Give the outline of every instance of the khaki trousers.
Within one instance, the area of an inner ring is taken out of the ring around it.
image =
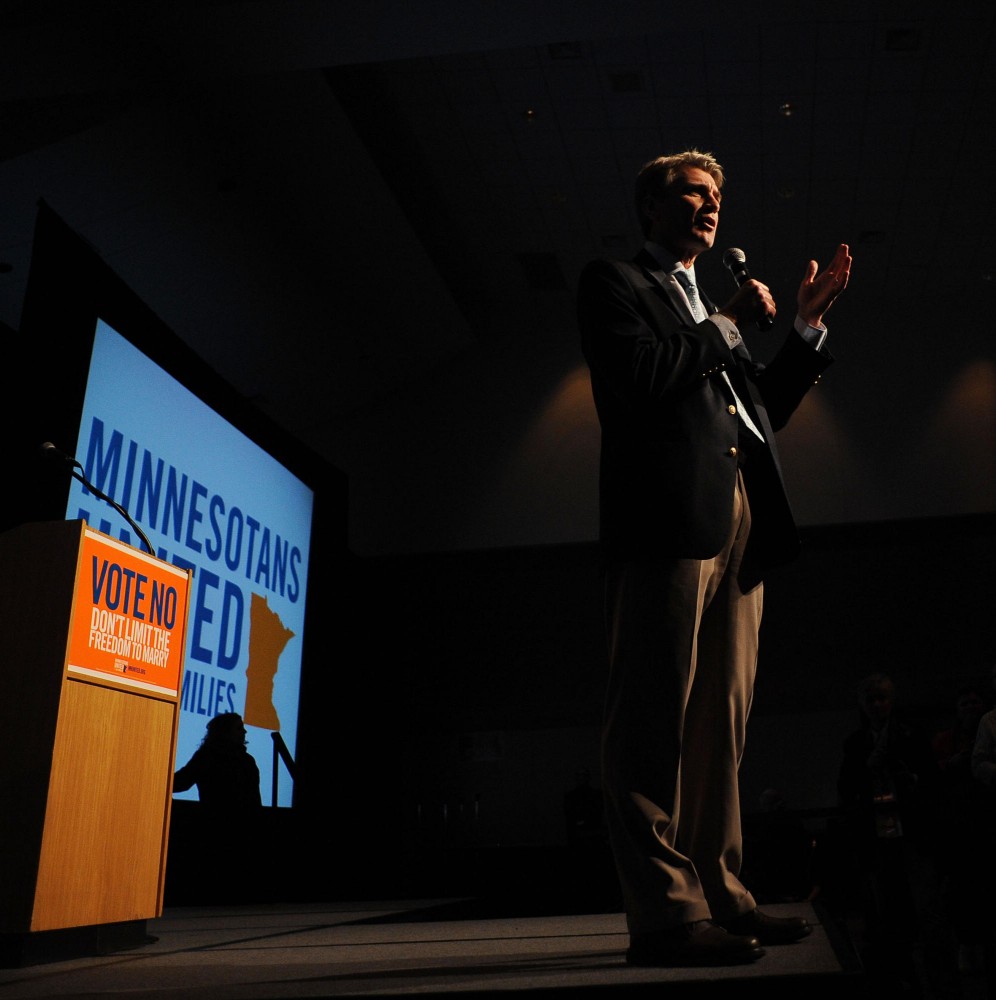
[[[631,933],[649,933],[701,919],[725,920],[755,908],[754,900],[739,880],[742,846],[738,775],[755,678],[763,597],[762,584],[743,594],[736,580],[750,526],[750,513],[742,477],[738,472],[733,520],[727,544],[713,559],[628,560],[607,568],[606,607],[610,668],[602,746],[603,785],[608,828]]]

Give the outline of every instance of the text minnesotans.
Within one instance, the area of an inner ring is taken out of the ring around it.
[[[93,417],[87,448],[85,467],[87,477],[99,488],[127,508],[135,496],[134,515],[138,521],[215,562],[223,560],[230,572],[241,571],[248,580],[296,603],[301,593],[300,569],[303,561],[302,550],[236,506],[229,506],[223,497],[150,453],[147,449],[140,450],[136,441],[129,441],[126,450],[124,435],[118,429],[106,434],[103,421]],[[117,490],[120,475],[122,488]]]

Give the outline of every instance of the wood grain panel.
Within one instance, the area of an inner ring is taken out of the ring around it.
[[[142,919],[161,915],[165,846],[171,782],[170,755],[163,749],[172,747],[176,703],[67,678],[57,723],[51,780],[31,931]]]

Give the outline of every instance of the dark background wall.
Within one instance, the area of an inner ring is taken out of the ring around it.
[[[323,842],[324,874],[339,891],[476,891],[526,852],[546,869],[567,857],[563,797],[584,767],[598,786],[598,728],[606,673],[596,546],[577,545],[381,558],[346,558],[330,627],[342,636],[333,658],[306,681],[298,789],[300,821]],[[865,674],[882,669],[896,680],[901,708],[930,729],[950,722],[957,684],[987,675],[995,660],[992,568],[996,554],[996,517],[968,517],[804,530],[802,557],[767,582],[759,676],[742,773],[743,809],[752,811],[765,787],[778,787],[792,809],[815,815],[833,811],[841,742],[858,721],[855,687]]]

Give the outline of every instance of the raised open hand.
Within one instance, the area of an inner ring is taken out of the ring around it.
[[[839,244],[830,265],[823,272],[819,273],[817,260],[810,260],[797,297],[799,314],[806,323],[814,327],[820,326],[823,315],[847,285],[852,261],[847,244]]]

